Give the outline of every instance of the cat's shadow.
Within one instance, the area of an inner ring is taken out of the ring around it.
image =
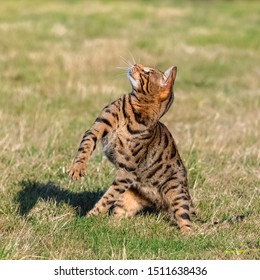
[[[93,191],[86,191],[77,193],[63,188],[52,182],[45,183],[32,180],[25,180],[20,182],[22,189],[18,193],[16,197],[16,201],[18,204],[18,211],[19,215],[23,216],[27,216],[29,213],[35,206],[39,199],[46,201],[53,201],[57,203],[65,203],[73,207],[75,211],[78,216],[85,216],[87,212],[91,210],[99,199],[105,192],[101,190]],[[145,215],[158,212],[153,208],[148,208],[142,210],[140,214]]]
[[[62,189],[61,187],[56,184],[52,182],[43,183],[36,181],[28,180],[20,182],[22,189],[17,194],[16,198],[18,205],[18,211],[21,216],[26,216],[31,211],[40,198],[46,201],[53,201],[59,203],[66,203],[74,208],[78,216],[85,216],[88,211],[93,208],[94,205],[102,195],[104,193],[101,191],[86,191],[77,193],[66,189]]]

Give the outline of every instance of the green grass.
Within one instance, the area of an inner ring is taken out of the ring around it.
[[[260,4],[255,1],[132,1],[127,4],[123,1],[51,1],[33,0],[9,1],[1,1],[0,10],[0,125],[0,259],[260,259],[260,205],[259,201],[260,163],[259,151],[260,125],[260,40],[259,36]],[[87,177],[77,182],[69,182],[65,171],[73,158],[82,134],[88,129],[103,107],[131,89],[126,77],[114,67],[126,65],[121,57],[131,61],[131,54],[144,65],[166,69],[173,65],[178,65],[178,73],[175,85],[175,102],[163,120],[175,136],[180,152],[188,170],[191,193],[199,215],[209,223],[203,224],[195,222],[195,235],[188,237],[182,236],[177,228],[170,226],[164,214],[146,213],[116,224],[112,216],[86,219],[85,215],[113,180],[114,169],[103,156],[100,147],[94,154],[89,164]],[[225,226],[211,225],[213,220],[223,220],[240,214],[249,214],[242,223]]]

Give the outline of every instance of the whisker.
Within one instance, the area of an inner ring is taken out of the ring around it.
[[[120,76],[120,78],[124,77],[124,80],[127,75],[127,72],[122,72],[120,73],[114,73],[114,75],[113,76],[117,78],[119,78]]]
[[[124,76],[128,73],[116,73],[115,76]]]
[[[130,69],[127,67],[116,67],[114,68],[119,69],[128,71]]]
[[[131,57],[134,64],[135,66],[136,62],[135,59],[133,55],[130,51],[128,51]]]
[[[129,65],[127,66],[131,68],[132,66],[133,68],[133,64],[132,64],[125,59],[124,57],[120,56],[123,61],[126,65]]]
[[[118,76],[116,77],[121,76],[127,76],[128,74],[129,68],[127,67],[114,67],[115,70],[121,70],[123,71],[119,71],[122,73],[118,73],[114,76]]]

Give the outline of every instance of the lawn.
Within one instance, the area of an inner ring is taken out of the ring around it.
[[[260,259],[260,112],[260,3],[256,1],[99,1],[4,0],[0,6],[0,194],[0,259]],[[194,222],[195,234],[191,236],[182,236],[177,228],[169,225],[164,213],[143,213],[116,225],[112,216],[86,218],[85,215],[112,182],[115,170],[103,155],[101,147],[97,149],[88,165],[87,177],[72,183],[65,172],[73,158],[84,131],[88,129],[104,106],[131,90],[126,74],[116,67],[126,66],[126,61],[134,61],[164,70],[172,66],[178,66],[178,72],[175,84],[175,103],[162,120],[170,129],[175,138],[188,172],[190,189],[198,214],[206,223]],[[213,225],[215,220],[222,221],[238,215],[246,215],[241,223]]]

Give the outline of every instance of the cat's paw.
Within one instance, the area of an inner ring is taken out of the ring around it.
[[[194,234],[194,230],[190,227],[184,226],[180,228],[182,234],[185,235],[189,236]]]
[[[82,164],[73,164],[71,168],[67,172],[69,176],[72,180],[76,180],[80,178],[81,177],[85,176],[86,170],[85,166]]]

